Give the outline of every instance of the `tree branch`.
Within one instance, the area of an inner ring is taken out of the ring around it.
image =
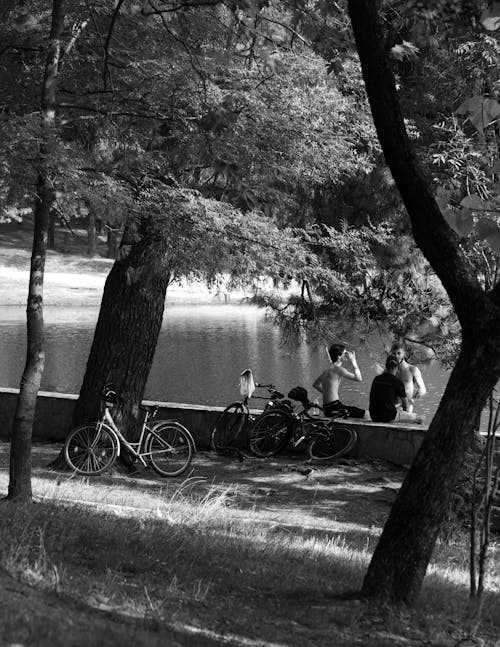
[[[112,113],[113,117],[126,116],[141,119],[146,119],[168,121],[174,121],[172,117],[159,113],[149,113],[151,114],[128,111],[111,111],[101,108],[97,108],[93,106],[74,104],[63,102],[58,102],[55,107],[75,110],[79,110],[85,112],[90,112],[103,115],[108,115]]]
[[[153,3],[153,0],[148,0],[149,4],[153,9],[159,13],[162,23],[165,29],[170,36],[183,47],[189,57],[192,67],[195,72],[199,77],[203,85],[205,94],[205,96],[207,92],[206,83],[206,79],[201,66],[198,62],[197,57],[193,55],[186,43],[170,29],[163,15],[164,12],[157,10]]]
[[[61,55],[61,62],[60,66],[61,68],[62,61],[68,56],[76,42],[82,31],[84,30],[88,23],[88,21],[84,21],[79,24],[74,24],[72,31],[72,36],[66,47]]]
[[[123,5],[124,0],[118,0],[117,4],[114,10],[104,45],[104,60],[102,78],[103,76],[103,82],[105,89],[107,86],[108,69],[109,61],[109,56],[110,44],[115,24],[122,5]],[[112,84],[112,80],[110,76],[110,81]]]
[[[161,15],[165,13],[170,13],[175,12],[186,9],[201,7],[207,6],[212,7],[222,4],[222,0],[197,0],[193,2],[187,2],[176,4],[172,4],[172,6],[167,8],[157,8],[153,7],[152,11],[148,11],[144,9],[141,10],[141,14],[145,16],[157,15]]]
[[[278,20],[270,18],[266,16],[262,15],[261,18],[267,22],[278,25],[282,27],[289,32],[298,39],[309,48],[313,48],[312,47],[311,43],[306,40],[303,36],[289,25]]]
[[[348,6],[367,92],[377,133],[387,162],[409,215],[415,240],[440,279],[448,294],[463,327],[473,324],[472,318],[477,317],[478,309],[486,307],[486,298],[478,283],[472,267],[460,247],[458,236],[453,232],[444,219],[411,148],[397,96],[394,78],[387,53],[384,48],[383,28],[379,16],[380,0],[349,0]]]

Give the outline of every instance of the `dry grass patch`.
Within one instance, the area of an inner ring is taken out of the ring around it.
[[[97,611],[111,613],[147,633],[176,629],[182,644],[228,644],[249,647],[276,645],[414,645],[426,641],[431,645],[453,645],[463,634],[463,617],[468,595],[467,544],[438,545],[417,609],[406,611],[369,605],[348,597],[359,589],[380,529],[368,521],[367,508],[356,512],[357,499],[345,498],[348,492],[340,477],[341,490],[319,487],[287,477],[282,490],[278,479],[264,481],[273,493],[248,496],[259,484],[254,476],[230,485],[215,479],[158,480],[145,478],[134,481],[120,476],[85,479],[62,475],[49,479],[38,473],[33,483],[38,503],[24,508],[4,502],[0,519],[0,562],[14,577],[78,601],[92,623]],[[498,545],[495,550],[485,607],[484,637],[500,635],[499,594]],[[359,490],[368,507],[388,506],[376,486]],[[337,517],[334,524],[330,518],[332,509]],[[344,500],[335,501],[340,490]]]

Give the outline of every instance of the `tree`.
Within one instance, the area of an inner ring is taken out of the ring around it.
[[[34,227],[27,309],[27,358],[21,381],[12,430],[8,498],[23,501],[31,501],[31,443],[33,423],[38,392],[43,372],[45,356],[43,336],[43,283],[50,210],[54,201],[53,174],[55,103],[58,73],[61,60],[65,12],[63,0],[53,0],[51,26],[41,96],[41,125],[38,161],[38,176],[34,212]]]
[[[236,264],[234,251],[245,237],[246,247],[277,228],[270,216],[284,220],[292,210],[300,211],[300,192],[295,191],[299,180],[305,196],[320,185],[331,186],[341,181],[342,170],[334,173],[325,161],[333,156],[344,161],[346,170],[354,167],[359,155],[347,138],[329,136],[317,126],[325,121],[323,106],[335,94],[339,122],[347,132],[350,126],[348,101],[329,85],[322,60],[289,55],[274,75],[277,59],[257,55],[263,41],[252,34],[251,65],[242,64],[236,36],[228,53],[217,9],[177,9],[165,20],[165,8],[130,16],[126,4],[118,4],[109,20],[107,43],[114,42],[115,30],[122,38],[107,51],[105,68],[118,56],[135,58],[134,74],[114,70],[109,111],[113,120],[121,119],[128,129],[128,144],[96,136],[94,143],[107,144],[109,167],[100,169],[114,179],[125,174],[155,183],[153,202],[140,190],[134,208],[140,211],[139,217],[129,219],[129,233],[134,230],[136,238],[123,243],[121,254],[108,277],[89,359],[73,423],[96,414],[103,385],[112,381],[127,402],[120,413],[125,431],[132,434],[163,316],[164,291],[175,274],[200,275],[211,280],[216,269],[240,280],[256,275],[263,265],[258,258],[272,258],[271,246],[262,245],[253,257]],[[224,236],[221,232],[221,223],[206,219],[199,206],[210,202],[226,228]],[[105,114],[108,94],[98,94],[94,105],[91,98],[87,108]],[[180,233],[176,224],[191,196],[191,213]],[[297,154],[298,147],[308,155],[311,167],[306,175]],[[299,79],[307,100],[306,107],[296,100],[295,87]],[[159,70],[152,83],[149,76],[153,47]],[[140,113],[157,117],[155,126],[133,119]],[[249,234],[250,226],[241,211],[246,211],[262,231]],[[167,185],[196,188],[204,195],[193,198],[194,192],[169,189]],[[289,117],[275,118],[282,103],[289,105]],[[89,97],[95,96],[94,76],[87,73]],[[274,255],[286,247],[288,235],[283,233]],[[78,112],[85,112],[81,102],[63,106]],[[220,231],[217,237],[208,236],[207,224]],[[272,274],[276,259],[264,265],[268,274]],[[227,218],[227,202],[236,207]],[[200,221],[195,227],[190,218],[199,217]],[[282,265],[275,275],[285,275]],[[147,48],[142,35],[148,31]],[[368,143],[369,128],[363,132]],[[133,86],[137,98],[131,99]],[[257,208],[268,214],[267,220]],[[221,60],[226,63],[221,74]]]
[[[162,182],[149,180],[139,191],[135,205],[136,215],[130,218],[122,242],[119,254],[106,281],[98,320],[83,382],[73,416],[74,425],[96,416],[105,384],[113,384],[124,401],[116,406],[116,418],[126,436],[133,436],[139,416],[138,405],[142,399],[163,320],[165,296],[169,285],[182,277],[203,279],[210,283],[225,273],[235,283],[245,283],[258,276],[275,274],[284,268],[279,258],[294,259],[297,266],[304,265],[303,251],[292,233],[280,230],[267,218],[254,214],[248,223],[242,214],[229,205],[204,198],[196,191],[167,187]]]
[[[459,356],[438,409],[429,427],[429,431],[394,503],[364,580],[362,594],[368,597],[412,604],[418,596],[442,521],[467,448],[470,444],[484,404],[500,376],[500,287],[498,283],[490,290],[483,289],[473,267],[462,250],[458,236],[445,221],[412,151],[399,104],[393,74],[384,45],[385,40],[380,18],[380,3],[369,0],[349,0],[349,11],[368,96],[376,129],[385,157],[409,215],[415,240],[442,282],[454,307],[462,328],[462,342]]]

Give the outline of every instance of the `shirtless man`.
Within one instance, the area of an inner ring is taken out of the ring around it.
[[[328,350],[328,354],[331,361],[331,366],[322,373],[313,383],[313,387],[322,394],[323,406],[325,415],[331,417],[336,415],[340,411],[347,410],[349,417],[358,418],[364,418],[366,414],[364,409],[346,405],[341,402],[339,398],[339,387],[342,376],[350,380],[361,382],[362,378],[356,359],[354,351],[347,351],[344,345],[334,344]],[[342,364],[344,359],[348,359],[352,366],[353,371],[347,370]]]
[[[407,362],[406,357],[406,349],[404,343],[399,341],[393,343],[391,347],[391,355],[394,355],[398,361],[398,370],[396,375],[404,384],[407,397],[408,407],[407,412],[413,412],[413,403],[415,399],[423,397],[427,391],[419,368]]]

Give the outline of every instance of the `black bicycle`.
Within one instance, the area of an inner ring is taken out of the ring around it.
[[[312,461],[319,462],[341,457],[349,452],[353,447],[357,439],[355,430],[347,426],[342,426],[333,418],[320,418],[313,416],[309,413],[312,408],[323,409],[315,403],[309,401],[307,390],[302,387],[296,387],[289,392],[288,398],[301,402],[303,409],[296,413],[291,406],[278,405],[260,416],[250,432],[250,449],[256,456],[264,458],[276,455],[290,443],[294,449],[305,443],[307,454]]]
[[[274,385],[270,384],[255,383],[253,380],[252,370],[248,369],[241,373],[240,378],[240,392],[244,398],[240,401],[236,401],[227,406],[218,418],[211,432],[211,446],[214,451],[222,452],[224,450],[236,448],[243,431],[248,423],[254,421],[255,417],[250,412],[248,404],[250,399],[255,399],[266,400],[264,411],[269,410],[278,401],[285,397],[282,393],[278,391]],[[263,389],[267,390],[267,396],[253,395],[255,389]]]

